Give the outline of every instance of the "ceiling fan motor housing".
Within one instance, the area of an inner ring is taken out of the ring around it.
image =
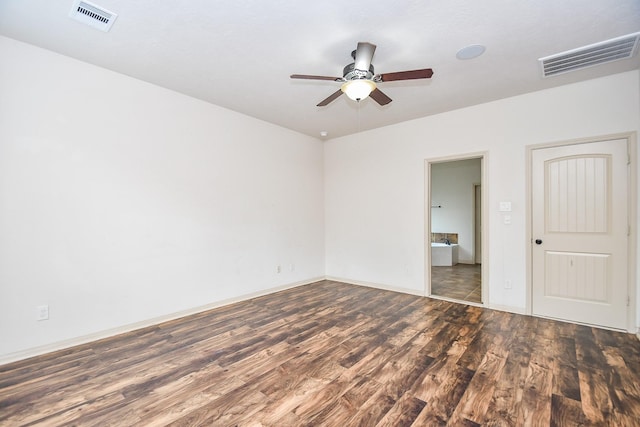
[[[371,63],[368,71],[361,70],[355,69],[355,63],[352,63],[344,67],[343,72],[343,78],[348,81],[349,80],[353,80],[366,79],[371,80],[374,75],[374,67]]]

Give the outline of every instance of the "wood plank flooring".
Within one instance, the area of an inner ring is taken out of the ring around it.
[[[199,426],[480,426],[575,426],[579,425],[640,426],[640,341],[632,335],[328,281],[324,281],[224,307],[111,338],[0,367],[0,425],[5,426]]]
[[[482,303],[481,286],[481,264],[462,264],[460,263],[454,266],[431,266],[431,294],[463,301]]]

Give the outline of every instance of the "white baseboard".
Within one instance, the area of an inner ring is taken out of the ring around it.
[[[414,295],[419,296],[424,296],[424,291],[406,288],[391,286],[377,283],[361,281],[343,278],[331,276],[326,276],[326,280],[334,281],[344,283],[355,285],[396,292]]]
[[[518,307],[510,306],[495,304],[490,304],[492,305],[488,305],[485,307],[494,310],[512,313],[517,314],[526,315],[526,310],[527,309]]]
[[[185,310],[130,324],[81,336],[66,340],[56,342],[0,356],[0,365],[17,361],[72,347],[94,341],[133,331],[183,317],[199,313],[220,307],[251,299],[273,293],[313,283],[324,280],[324,277],[320,277],[279,286],[223,300]]]
[[[423,291],[386,285],[377,283],[367,282],[331,276],[327,276],[325,280],[328,280],[350,284],[386,290],[408,294],[419,296],[425,296]],[[516,314],[526,315],[526,309],[518,307],[492,304],[479,304],[445,298],[433,297],[436,299],[440,299],[456,303],[472,305],[500,311],[508,312]]]

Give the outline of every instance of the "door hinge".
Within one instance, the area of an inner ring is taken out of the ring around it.
[[[630,296],[628,296],[627,299],[627,307],[631,306],[630,305]]]

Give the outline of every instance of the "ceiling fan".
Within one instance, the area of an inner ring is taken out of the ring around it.
[[[350,54],[355,61],[343,68],[343,77],[335,77],[293,74],[289,78],[296,79],[325,80],[343,83],[340,89],[316,105],[319,106],[326,106],[344,93],[352,100],[359,101],[369,96],[381,105],[386,105],[393,100],[377,88],[377,83],[393,81],[431,78],[434,71],[430,68],[381,74],[374,74],[374,67],[371,63],[377,45],[366,42],[359,42],[356,49]]]

